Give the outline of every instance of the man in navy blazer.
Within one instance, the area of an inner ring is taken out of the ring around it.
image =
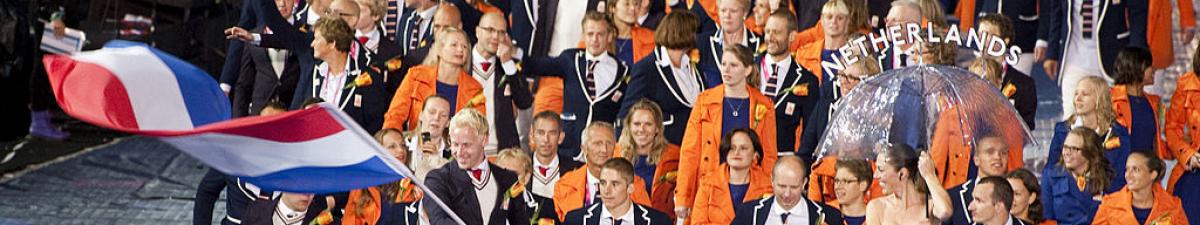
[[[456,224],[454,214],[467,224],[501,225],[506,224],[525,224],[529,222],[529,216],[523,196],[507,196],[508,190],[521,187],[517,184],[518,175],[488,162],[483,150],[488,140],[488,126],[486,118],[476,110],[467,108],[459,112],[454,116],[449,125],[452,150],[456,159],[429,172],[426,177],[425,183],[429,190],[452,211],[447,213],[435,202],[434,198],[424,198],[425,209],[431,224]]]
[[[976,190],[971,197],[973,200],[969,207],[973,224],[982,225],[1026,225],[1026,222],[1017,218],[1010,213],[1014,197],[1013,189],[1010,183],[1004,177],[985,177],[978,181]]]
[[[845,224],[840,211],[825,204],[808,200],[803,192],[807,183],[808,167],[802,160],[793,156],[780,157],[776,163],[772,176],[773,195],[755,201],[744,203],[742,207],[736,210],[735,218],[731,225],[754,225],[777,224],[791,225],[798,224],[808,225],[827,224]]]
[[[782,138],[776,138],[779,153],[792,152],[806,160],[812,156],[812,151],[797,152],[801,135],[804,130],[804,124],[820,98],[820,82],[818,77],[807,68],[802,67],[789,51],[789,45],[794,39],[793,34],[796,28],[794,20],[790,13],[774,13],[767,18],[764,38],[767,52],[758,58],[758,63],[761,73],[761,84],[758,88],[764,95],[769,97],[773,100],[776,114],[776,135]]]
[[[991,136],[985,134],[978,140],[974,149],[972,160],[978,174],[961,185],[952,188],[947,191],[951,199],[953,214],[950,220],[942,222],[945,225],[970,225],[982,222],[974,220],[975,216],[973,211],[969,209],[974,199],[973,195],[982,179],[987,179],[991,177],[1005,177],[1007,169],[1009,146],[998,136]]]
[[[603,164],[603,168],[601,172],[599,193],[600,197],[600,203],[570,211],[565,218],[564,225],[598,225],[603,224],[610,225],[644,225],[673,224],[671,219],[665,214],[646,206],[634,203],[631,197],[636,188],[642,188],[633,184],[634,178],[633,165],[623,158],[618,157],[609,160]]]

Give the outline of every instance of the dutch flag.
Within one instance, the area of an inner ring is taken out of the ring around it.
[[[411,176],[411,172],[385,150],[349,117],[331,105],[266,117],[255,117],[230,120],[230,103],[211,76],[189,63],[156,49],[135,42],[113,41],[100,50],[83,52],[72,55],[50,55],[43,59],[58,102],[64,111],[81,120],[107,128],[147,136],[154,136],[218,170],[244,179],[265,189],[302,193],[330,193],[364,188],[394,181]]]

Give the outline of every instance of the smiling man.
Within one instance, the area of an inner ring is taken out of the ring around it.
[[[976,147],[973,152],[973,164],[977,171],[976,177],[969,179],[961,185],[948,190],[954,212],[952,219],[943,224],[964,225],[970,225],[980,222],[974,220],[973,213],[967,209],[971,205],[973,198],[973,192],[978,190],[980,181],[989,177],[1004,177],[1007,171],[1009,147],[1001,137],[985,135],[976,142]]]

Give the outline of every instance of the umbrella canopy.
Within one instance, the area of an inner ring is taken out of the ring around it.
[[[827,130],[818,145],[817,158],[836,155],[840,158],[871,159],[888,145],[903,143],[919,151],[960,148],[973,149],[980,140],[991,138],[999,138],[1011,148],[1018,149],[1034,144],[1032,136],[1009,100],[994,86],[970,72],[956,67],[936,65],[922,65],[887,71],[862,82],[851,92],[837,102]]]

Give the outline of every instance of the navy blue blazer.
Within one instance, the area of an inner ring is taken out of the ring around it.
[[[1054,220],[1063,225],[1083,225],[1090,224],[1100,204],[1101,198],[1084,192],[1078,188],[1074,176],[1057,163],[1048,164],[1042,173],[1040,198],[1044,208],[1043,214],[1047,220]],[[1107,189],[1114,191],[1102,191],[1104,195],[1120,189],[1124,185],[1116,185],[1115,180],[1124,175],[1116,173],[1113,178],[1115,183]]]
[[[819,143],[823,137],[829,121],[833,116],[837,112],[835,108],[838,100],[842,97],[837,85],[822,85],[819,90],[820,92],[820,97],[814,108],[805,121],[805,128],[796,154],[811,165],[817,159],[814,155]]]
[[[554,222],[553,224],[561,224],[555,211],[555,207],[553,199],[537,195],[532,193],[532,185],[526,185],[525,190],[522,194],[525,204],[526,212],[528,212],[531,217],[531,221],[535,221],[543,219],[548,219]]]
[[[634,203],[632,203],[631,212],[633,215],[634,220],[632,223],[622,222],[621,225],[648,225],[673,224],[671,219],[667,215],[663,213],[645,206]],[[598,203],[585,208],[577,209],[567,213],[563,225],[599,225],[600,220],[602,220],[601,215],[603,207],[603,203]]]
[[[1094,56],[1100,60],[1099,64],[1105,73],[1112,73],[1112,66],[1116,58],[1117,53],[1122,49],[1128,46],[1146,48],[1147,4],[1147,0],[1096,0],[1099,14],[1095,18],[1094,33],[1100,55]],[[1046,40],[1049,44],[1046,53],[1046,58],[1060,61],[1060,68],[1065,65],[1063,60],[1072,33],[1077,31],[1073,30],[1073,23],[1081,23],[1081,21],[1073,21],[1074,0],[1067,1],[1041,1],[1039,7],[1043,7],[1043,13],[1041,19],[1047,20],[1048,29],[1046,35]]]
[[[285,61],[284,68],[277,76],[267,49],[251,45],[247,45],[243,56],[241,69],[230,95],[232,98],[233,116],[238,117],[257,115],[271,99],[276,99],[286,104],[290,103],[294,96],[299,74],[298,58],[293,52],[283,56]]]
[[[1039,23],[1039,16],[1038,8],[1039,0],[976,0],[975,8],[976,18],[991,14],[1001,14],[1009,18],[1013,25],[1014,34],[1012,42],[1007,44],[1010,46],[1019,46],[1024,53],[1032,53],[1036,43]]]
[[[404,13],[398,18],[396,26],[396,34],[393,38],[396,45],[400,50],[399,55],[407,55],[416,48],[427,48],[433,44],[432,18],[423,23],[430,23],[429,27],[418,35],[420,36],[416,46],[410,46],[411,37],[412,31],[420,32],[420,24],[416,23],[419,12],[415,9],[409,8],[405,8]]]
[[[1012,84],[1016,89],[1015,93],[1008,98],[1010,102],[1022,118],[1029,130],[1035,130],[1035,125],[1034,121],[1036,116],[1036,112],[1038,104],[1037,99],[1037,88],[1033,79],[1027,75],[1017,70],[1012,66],[1008,66],[1006,71],[1002,79],[1002,88],[1010,84]]]
[[[771,208],[775,201],[775,197],[766,197],[753,202],[753,204],[749,203],[743,204],[743,206],[735,210],[735,217],[731,225],[764,225],[767,219],[770,215]],[[824,224],[845,224],[842,215],[837,209],[821,203],[812,201],[802,197],[800,204],[807,207],[809,224],[813,225],[822,224],[817,221],[823,214]]]
[[[721,79],[721,73],[719,69],[720,62],[724,46],[720,37],[720,30],[713,30],[713,31],[702,33],[698,36],[696,45],[699,52],[700,58],[698,63],[698,67],[702,72],[706,79],[715,82],[706,83],[705,89],[714,87],[723,83]],[[752,32],[748,28],[744,28],[744,32],[747,43],[746,47],[756,53],[763,41],[761,36]]]
[[[788,151],[795,152],[803,158],[811,156],[812,151],[798,151],[797,128],[805,124],[807,119],[814,110],[821,97],[819,79],[813,72],[796,63],[796,60],[792,59],[787,71],[781,71],[782,84],[777,89],[779,93],[774,99],[774,107],[776,114],[776,135],[781,138],[776,138],[778,148],[780,152]],[[803,86],[809,91],[802,96],[784,92],[787,88]],[[761,66],[766,56],[758,58],[756,66]],[[764,85],[767,81],[763,79]],[[770,71],[762,71],[766,73]]]
[[[556,58],[532,57],[523,62],[526,74],[536,74],[561,75],[563,80],[562,119],[561,130],[565,133],[566,137],[559,147],[560,153],[569,156],[574,157],[579,155],[580,138],[584,128],[593,121],[601,121],[613,123],[620,119],[617,116],[622,105],[622,97],[628,86],[627,80],[630,75],[630,71],[627,65],[611,54],[617,65],[614,83],[605,90],[597,90],[597,96],[593,98],[587,95],[585,84],[587,73],[586,49],[569,49],[564,51]]]
[[[498,149],[503,149],[513,147],[519,147],[521,138],[518,133],[515,122],[499,122],[502,121],[516,121],[515,109],[529,109],[533,103],[533,96],[530,91],[529,86],[523,72],[519,70],[512,75],[505,75],[506,72],[502,66],[494,66],[494,74],[491,76],[505,76],[503,79],[497,79],[493,78],[494,92],[489,94],[493,97],[487,100],[495,102],[493,110],[486,113],[493,113],[495,119],[494,130],[498,141],[497,145]],[[495,59],[492,65],[500,65],[499,59]]]
[[[663,111],[664,135],[669,143],[679,145],[681,143],[694,102],[688,101],[684,96],[676,80],[669,58],[664,51],[660,48],[653,53],[652,57],[648,56],[635,64],[625,95],[622,100],[621,107],[617,117],[624,118],[633,104],[643,98],[656,102]],[[703,87],[715,86],[714,82],[719,84],[719,80],[714,81],[702,75],[694,63],[691,68],[697,68],[692,74]]]
[[[973,200],[973,192],[976,184],[975,179],[977,178],[970,178],[961,185],[953,187],[947,191],[950,197],[953,214],[950,220],[944,221],[941,223],[944,225],[972,225],[976,224],[972,220],[968,207]]]
[[[425,183],[429,190],[467,224],[481,224],[494,225],[513,224],[524,224],[529,222],[530,214],[526,210],[524,198],[520,197],[513,198],[509,201],[507,206],[503,205],[504,192],[516,182],[518,178],[516,174],[490,163],[488,171],[497,188],[497,195],[494,208],[488,222],[484,223],[480,208],[471,178],[464,169],[459,167],[456,160],[452,160],[441,167],[433,170],[427,174]],[[456,224],[451,217],[446,213],[430,198],[423,198],[425,209],[431,224]]]
[[[313,51],[310,45],[313,39],[313,28],[306,23],[309,7],[305,6],[299,10],[293,16],[295,24],[290,24],[281,16],[277,13],[259,13],[260,20],[273,31],[273,34],[262,34],[259,45],[263,47],[286,49],[291,50],[298,58],[300,69],[297,87],[290,106],[291,110],[303,107],[303,103],[309,96],[311,91],[314,70],[317,60],[313,55]],[[276,9],[274,1],[256,1],[265,9]]]
[[[369,133],[373,134],[382,128],[383,116],[387,110],[393,96],[385,84],[378,83],[362,87],[352,87],[342,90],[340,100],[334,103],[332,99],[324,99],[332,103],[352,118]],[[385,73],[376,67],[368,67],[365,63],[371,59],[361,55],[352,59],[347,70],[350,71],[341,87],[350,86],[358,76],[370,76],[373,81],[384,81]],[[313,71],[311,83],[312,85],[308,97],[318,97],[325,78],[319,75],[317,70]]]

